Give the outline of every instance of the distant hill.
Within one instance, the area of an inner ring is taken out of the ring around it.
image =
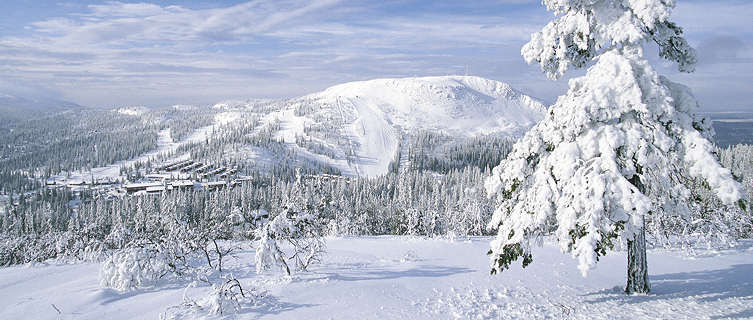
[[[27,119],[40,116],[52,112],[58,112],[73,108],[80,108],[80,105],[67,101],[49,98],[33,98],[4,93],[0,92],[0,112],[3,116],[0,120],[0,126],[10,122]]]
[[[443,76],[418,78],[382,79],[354,82],[337,85],[320,92],[301,97],[262,104],[255,102],[249,103],[244,107],[242,103],[234,104],[225,102],[220,106],[225,109],[244,109],[264,115],[263,121],[268,127],[276,122],[276,138],[282,140],[300,154],[340,169],[344,174],[352,176],[374,176],[386,173],[391,162],[399,152],[402,142],[412,135],[422,132],[430,132],[449,137],[465,138],[490,135],[516,137],[521,135],[543,117],[546,109],[542,103],[514,89],[505,83],[478,77],[464,76]],[[309,152],[299,145],[314,146],[320,152]]]

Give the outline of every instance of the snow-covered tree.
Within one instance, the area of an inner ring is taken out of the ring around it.
[[[692,72],[696,61],[694,51],[682,36],[682,29],[668,19],[675,2],[671,0],[542,0],[548,9],[555,12],[556,18],[533,36],[522,49],[522,54],[528,63],[538,62],[549,77],[556,78],[572,67],[579,68],[595,61],[584,76],[570,80],[567,94],[558,98],[545,118],[516,143],[511,154],[497,166],[486,182],[487,193],[498,196],[498,206],[489,225],[498,231],[497,238],[491,243],[492,273],[502,272],[514,261],[522,257],[524,267],[532,262],[532,245],[541,242],[543,236],[553,233],[562,250],[570,253],[579,260],[579,268],[584,275],[604,255],[616,245],[627,244],[628,270],[626,292],[649,292],[646,257],[645,226],[648,219],[669,214],[689,214],[695,207],[689,186],[700,181],[726,205],[742,204],[740,187],[728,170],[720,166],[710,140],[712,133],[709,122],[695,117],[696,101],[688,89],[659,75],[643,57],[643,45],[652,41],[658,45],[661,57],[677,62],[681,71]]]
[[[262,228],[257,231],[258,237],[256,257],[256,268],[257,274],[275,267],[283,268],[288,276],[296,270],[305,272],[310,264],[319,262],[325,250],[326,244],[324,238],[324,226],[318,221],[316,213],[303,212],[293,206],[285,209]]]
[[[311,197],[306,197],[306,192],[300,171],[298,171],[296,180],[285,205],[279,214],[257,231],[258,240],[256,254],[256,273],[261,273],[276,266],[284,269],[287,275],[291,275],[295,271],[305,271],[311,264],[320,262],[326,248],[325,236],[326,222],[321,219],[323,206],[314,206],[309,203]]]

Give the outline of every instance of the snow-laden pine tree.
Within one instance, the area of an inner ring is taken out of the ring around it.
[[[569,252],[579,260],[579,268],[584,275],[597,261],[617,244],[627,243],[628,263],[627,292],[649,292],[644,225],[653,216],[691,212],[693,205],[689,184],[702,180],[726,205],[738,202],[741,197],[740,188],[728,170],[719,165],[710,139],[712,132],[708,122],[695,117],[696,101],[688,89],[657,74],[643,56],[643,45],[653,41],[658,45],[661,57],[677,62],[681,71],[692,72],[696,61],[694,51],[682,36],[682,29],[669,20],[674,0],[542,0],[548,9],[555,12],[556,18],[531,37],[531,41],[522,48],[522,54],[529,63],[538,62],[549,78],[557,78],[571,67],[581,68],[593,61],[585,76],[570,80],[567,94],[558,98],[545,118],[516,143],[511,154],[497,166],[486,182],[487,193],[498,196],[498,206],[489,225],[499,233],[491,245],[492,273],[501,272],[521,256],[525,266],[532,262],[532,244],[540,243],[543,236],[553,234],[564,252]]]

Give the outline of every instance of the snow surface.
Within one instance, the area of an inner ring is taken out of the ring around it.
[[[749,241],[734,249],[722,251],[702,251],[692,258],[679,251],[649,250],[648,257],[652,294],[627,296],[622,291],[626,274],[624,252],[605,256],[587,278],[581,277],[574,261],[560,252],[556,245],[548,243],[534,251],[535,262],[524,270],[517,263],[500,275],[490,276],[487,255],[489,238],[473,238],[468,241],[385,236],[377,237],[331,238],[328,242],[328,251],[323,264],[289,278],[274,273],[254,274],[254,250],[245,250],[225,265],[247,289],[256,288],[267,292],[252,305],[245,305],[237,318],[248,319],[567,319],[688,319],[753,318],[753,242]],[[98,263],[13,266],[0,269],[0,319],[156,319],[170,307],[179,305],[184,295],[199,301],[210,290],[209,286],[203,284],[187,289],[188,283],[164,283],[155,288],[124,292],[99,288]],[[200,313],[195,318],[214,318]]]

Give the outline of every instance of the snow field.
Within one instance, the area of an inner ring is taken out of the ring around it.
[[[648,257],[652,294],[627,296],[623,292],[626,258],[623,252],[606,255],[586,279],[581,277],[576,262],[550,242],[534,251],[534,263],[524,270],[518,262],[500,275],[489,276],[488,238],[482,237],[456,241],[396,236],[330,238],[323,264],[314,266],[307,272],[288,277],[272,272],[255,274],[254,250],[246,248],[226,262],[227,271],[239,279],[245,290],[256,289],[259,295],[242,306],[239,314],[225,317],[244,319],[583,319],[696,319],[753,318],[753,242],[745,241],[738,248],[722,251],[702,251],[692,257],[678,251],[649,250]],[[203,299],[211,289],[205,282],[187,289],[189,282],[160,283],[157,287],[125,292],[99,288],[98,263],[48,264],[16,266],[0,269],[0,319],[158,319],[160,315],[215,319],[224,318],[204,311],[180,312],[184,295],[196,301]]]

